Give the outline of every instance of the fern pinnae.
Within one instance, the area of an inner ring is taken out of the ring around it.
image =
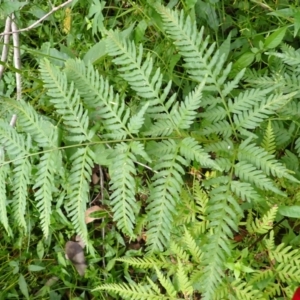
[[[178,284],[178,290],[182,292],[185,297],[187,297],[193,294],[194,291],[191,283],[186,273],[182,263],[179,260],[178,265],[178,269],[176,273],[176,277]]]
[[[267,177],[262,171],[257,169],[253,164],[245,162],[246,161],[241,161],[235,165],[235,175],[241,179],[243,181],[251,183],[263,190],[270,191],[283,196],[286,196],[284,192],[277,188],[270,178]]]
[[[30,162],[29,162],[28,158],[24,158],[17,163],[16,163],[13,169],[13,202],[12,207],[14,216],[17,224],[22,227],[26,229],[27,227],[25,217],[26,206],[28,194],[28,186],[30,182],[31,166]]]
[[[85,221],[85,217],[86,205],[88,201],[89,193],[89,184],[91,179],[92,169],[94,165],[94,154],[90,147],[86,146],[88,147],[82,148],[78,148],[74,154],[71,158],[72,167],[71,167],[69,180],[70,192],[68,197],[68,201],[65,206],[69,217],[70,218],[75,229],[77,234],[80,235],[84,242],[87,244],[88,239],[88,235],[86,226]]]
[[[270,208],[270,210],[260,219],[256,219],[251,222],[247,222],[247,231],[250,233],[255,233],[264,234],[271,230],[273,227],[273,223],[275,220],[278,209],[278,207],[277,205]]]
[[[130,118],[129,124],[127,124],[130,113],[129,109],[125,104],[125,99],[113,91],[113,87],[101,76],[99,74],[89,62],[86,67],[82,61],[72,60],[67,60],[65,71],[69,79],[75,83],[79,93],[82,98],[84,103],[87,107],[92,109],[93,112],[89,114],[90,118],[98,123],[102,123],[106,131],[101,135],[106,138],[119,139],[123,139],[127,136],[133,137],[132,134],[136,134],[141,125],[147,104],[145,104],[137,115]]]
[[[0,148],[0,193],[1,197],[0,206],[0,221],[4,227],[4,228],[9,235],[11,235],[11,231],[9,226],[7,212],[6,205],[7,207],[7,199],[6,184],[7,176],[9,172],[9,166],[7,165],[3,165],[1,164],[5,161],[4,159],[5,155],[4,154],[4,149],[1,145]]]
[[[156,267],[155,266],[155,270],[159,281],[161,285],[165,288],[166,292],[169,297],[176,297],[177,293],[177,292],[174,287],[172,283],[169,278],[165,277],[161,271]]]
[[[69,140],[79,142],[89,140],[93,137],[93,133],[89,129],[89,124],[88,111],[83,109],[80,99],[78,91],[74,86],[74,82],[68,85],[66,74],[59,72],[59,70],[50,64],[50,62],[44,59],[41,63],[40,71],[46,88],[48,89],[46,93],[50,96],[50,100],[54,105],[57,112],[62,115],[65,125],[67,126],[70,133],[67,137]]]
[[[28,137],[26,141],[23,135],[17,133],[15,129],[1,121],[0,126],[0,131],[1,143],[9,157],[13,162],[13,174],[12,179],[13,183],[12,187],[13,193],[13,199],[12,203],[13,213],[16,220],[17,224],[23,227],[23,228],[27,228],[25,217],[25,213],[28,191],[27,185],[30,183],[31,165],[27,156],[27,153],[30,146],[30,138]]]
[[[212,299],[217,287],[222,281],[222,272],[221,270],[224,266],[225,260],[227,256],[230,256],[231,252],[231,244],[230,240],[233,236],[232,231],[237,230],[237,225],[242,214],[239,206],[236,200],[232,197],[227,185],[226,187],[225,185],[214,188],[210,194],[210,199],[208,209],[209,228],[211,228],[212,232],[209,236],[209,241],[205,246],[203,250],[204,255],[203,258],[204,271],[202,281],[203,298],[208,300]]]
[[[184,171],[181,165],[186,165],[187,161],[183,157],[178,154],[178,147],[173,140],[169,140],[158,143],[159,151],[155,148],[156,155],[160,155],[160,153],[164,153],[163,157],[158,160],[154,169],[158,172],[152,178],[153,182],[151,186],[151,191],[147,206],[148,216],[148,236],[147,240],[148,244],[148,250],[155,251],[162,251],[169,241],[173,218],[173,214],[175,211],[176,204],[179,200],[181,189],[183,183],[182,178]]]
[[[112,207],[112,211],[114,212],[114,221],[117,222],[117,226],[125,233],[134,238],[134,233],[133,231],[137,212],[138,214],[138,206],[135,197],[135,183],[134,176],[136,172],[134,162],[137,160],[131,149],[129,144],[121,143],[115,147],[111,165],[109,166],[111,179],[110,182],[110,188],[112,192],[110,196],[110,203]]]
[[[261,168],[268,176],[272,175],[275,177],[281,178],[284,177],[294,182],[298,182],[298,180],[291,175],[289,170],[285,168],[285,166],[279,162],[278,162],[273,154],[269,154],[266,150],[255,145],[255,144],[251,143],[251,139],[248,138],[240,144],[238,153],[238,157],[240,161],[245,161],[254,164],[257,168]]]
[[[122,298],[136,300],[170,300],[170,298],[160,294],[161,295],[156,295],[157,288],[153,289],[151,283],[151,286],[147,285],[130,284],[119,283],[121,284],[104,284],[91,291],[94,291],[105,290],[109,292],[114,293],[122,297]]]
[[[35,191],[35,197],[36,205],[40,213],[40,218],[42,230],[45,237],[48,238],[49,234],[50,223],[50,219],[52,211],[51,207],[52,201],[52,194],[54,178],[54,171],[56,166],[55,162],[60,155],[58,152],[54,151],[52,152],[47,152],[41,157],[36,176],[36,182],[33,188]]]
[[[273,130],[271,121],[269,121],[267,127],[265,131],[261,145],[265,150],[266,151],[271,154],[274,154],[276,150],[276,146],[274,130]]]
[[[114,57],[113,61],[115,64],[120,66],[119,69],[124,80],[128,82],[133,90],[136,91],[139,96],[150,101],[149,113],[151,111],[151,107],[155,105],[163,102],[170,89],[170,85],[169,83],[165,89],[161,95],[162,79],[162,75],[158,69],[154,72],[153,76],[151,76],[153,68],[153,61],[149,54],[147,56],[144,62],[142,62],[143,52],[143,46],[140,45],[137,53],[135,44],[122,38],[118,32],[108,31],[107,47],[109,55]]]

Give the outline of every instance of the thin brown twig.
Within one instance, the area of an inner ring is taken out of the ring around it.
[[[4,32],[0,34],[0,36],[9,35],[14,33],[18,33],[28,31],[32,29],[42,22],[43,21],[49,16],[58,10],[71,3],[74,0],[68,0],[60,5],[52,8],[52,10],[50,11],[41,18],[29,26],[28,27],[13,31],[9,32]]]
[[[4,36],[4,43],[1,56],[1,61],[4,63],[6,63],[8,54],[9,46],[10,35],[8,34]],[[5,27],[4,32],[5,33],[9,32],[11,29],[11,18],[9,15],[6,19]],[[0,65],[0,80],[2,77],[5,69],[5,65]]]
[[[19,34],[17,25],[15,21],[15,16],[13,12],[11,18],[12,19],[11,28],[14,33],[12,34],[13,38],[14,60],[14,67],[17,69],[21,70],[21,66],[20,47]],[[21,74],[18,72],[16,72],[16,84],[17,96],[17,100],[20,100],[21,98],[22,91],[21,78]]]

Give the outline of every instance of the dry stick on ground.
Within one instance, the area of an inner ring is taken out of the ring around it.
[[[8,34],[4,36],[4,43],[1,56],[1,62],[6,63],[8,54],[9,46],[10,35]],[[11,18],[9,15],[6,19],[5,27],[4,32],[5,33],[9,32],[11,29]],[[4,65],[0,65],[0,81],[2,77],[5,69],[5,67]]]
[[[14,56],[13,54],[14,60],[14,65],[15,69],[20,70],[21,70],[20,48],[19,37],[19,33],[17,32],[18,28],[15,22],[15,17],[14,13],[12,13],[11,18],[11,28],[14,33],[12,34],[13,38],[13,42]],[[17,96],[17,100],[21,99],[22,90],[21,81],[21,75],[17,70],[16,73],[16,84]],[[12,119],[11,117],[10,125],[14,127],[16,123],[17,118],[17,114],[13,114]]]
[[[28,27],[17,30],[13,30],[10,32],[3,32],[0,36],[7,35],[15,33],[18,33],[28,31],[34,28],[39,24],[46,19],[52,14],[58,10],[69,4],[71,4],[73,0],[68,0],[60,5],[52,8],[52,10],[46,14],[41,18],[29,26]]]

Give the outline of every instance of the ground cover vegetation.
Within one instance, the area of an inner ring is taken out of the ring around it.
[[[9,35],[1,35],[2,54],[9,44],[7,59],[1,61],[0,102],[0,216],[1,228],[0,257],[0,299],[275,299],[291,299],[300,281],[300,249],[299,227],[300,205],[300,122],[300,55],[299,49],[300,9],[297,2],[281,1],[174,0],[170,1],[106,1],[94,0],[13,2],[6,0],[0,2],[2,33],[9,16],[14,21],[10,31],[18,31],[19,44],[13,45]],[[13,64],[18,49],[21,65]],[[85,254],[79,262],[78,252]]]

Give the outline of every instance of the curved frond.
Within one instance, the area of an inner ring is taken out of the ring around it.
[[[250,233],[257,233],[262,234],[266,233],[273,228],[273,223],[275,220],[278,209],[278,206],[273,206],[262,218],[258,219],[258,218],[250,222],[247,221],[247,229],[249,232]]]
[[[178,153],[178,147],[173,140],[167,140],[156,144],[156,155],[160,155],[160,153],[164,153],[163,157],[158,159],[157,163],[154,169],[158,172],[153,176],[150,194],[148,201],[147,211],[148,213],[148,227],[147,236],[148,250],[155,251],[162,251],[164,247],[169,241],[171,229],[172,231],[173,216],[176,204],[179,200],[179,198],[183,181],[181,176],[185,173],[182,164],[186,166],[186,162]]]
[[[57,129],[53,124],[40,116],[37,113],[31,105],[26,102],[22,100],[16,101],[9,98],[3,105],[7,106],[12,113],[17,113],[18,117],[17,121],[18,127],[21,127],[22,131],[26,132],[26,133],[30,134],[31,138],[41,147],[57,147],[57,140],[58,136]]]
[[[114,92],[113,87],[97,72],[91,64],[85,65],[82,61],[76,60],[67,60],[65,70],[69,79],[75,83],[79,93],[82,98],[84,103],[91,111],[89,114],[90,118],[103,125],[105,132],[101,134],[106,138],[119,139],[123,139],[128,135],[134,134],[138,132],[142,124],[145,112],[148,104],[145,104],[137,115],[130,118],[130,110],[125,104],[125,99]]]
[[[51,65],[49,61],[43,60],[40,66],[40,72],[44,82],[44,84],[47,89],[47,93],[50,97],[50,101],[54,104],[57,112],[61,115],[68,130],[69,134],[67,137],[70,141],[81,142],[92,139],[94,133],[89,128],[89,124],[88,111],[83,109],[83,107],[80,101],[80,97],[78,92],[74,85],[74,81],[68,86],[66,75],[58,70],[57,68]]]
[[[43,155],[38,166],[38,171],[36,175],[36,182],[33,188],[35,191],[35,195],[36,205],[40,213],[40,217],[41,225],[43,232],[44,236],[47,238],[49,235],[50,219],[52,211],[51,204],[52,206],[52,195],[51,191],[53,190],[53,183],[55,179],[54,176],[55,175],[54,171],[59,163],[56,162],[59,161],[60,153],[55,151],[51,152],[48,152]]]
[[[268,176],[272,175],[275,177],[281,178],[284,177],[294,182],[298,182],[298,180],[292,176],[285,166],[278,161],[273,154],[269,154],[266,150],[255,145],[250,143],[250,139],[247,139],[240,144],[238,155],[238,159],[241,161],[245,161],[254,164],[257,168],[261,168]]]
[[[110,190],[113,192],[110,196],[110,202],[114,216],[114,220],[122,231],[130,236],[134,236],[133,230],[139,208],[135,198],[135,190],[136,188],[134,176],[136,173],[134,162],[136,158],[132,152],[129,144],[121,143],[116,146],[110,167]]]
[[[70,176],[68,181],[70,190],[70,193],[68,197],[68,201],[65,206],[68,214],[76,231],[77,234],[80,235],[84,242],[87,244],[88,236],[86,227],[85,220],[86,203],[88,202],[89,192],[89,186],[91,178],[92,170],[94,163],[94,154],[90,147],[83,148],[78,148],[74,154],[71,158],[71,162],[72,164],[70,172]]]

